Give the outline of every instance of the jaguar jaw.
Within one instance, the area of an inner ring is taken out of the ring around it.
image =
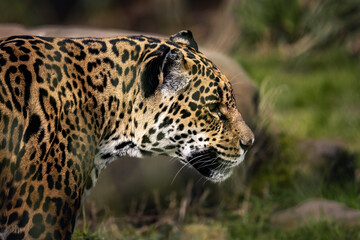
[[[230,176],[232,172],[232,168],[226,164],[226,160],[221,159],[215,149],[209,149],[193,153],[186,159],[188,164],[192,166],[199,173],[203,176],[209,180],[213,182],[220,182],[226,179]]]

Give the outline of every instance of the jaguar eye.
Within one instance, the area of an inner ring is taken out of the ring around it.
[[[212,103],[207,105],[210,111],[217,114],[221,120],[225,120],[226,118],[222,112],[220,110],[220,103]]]
[[[217,110],[218,109],[219,109],[220,104],[218,103],[212,103],[207,105],[210,111],[212,112],[216,112]]]

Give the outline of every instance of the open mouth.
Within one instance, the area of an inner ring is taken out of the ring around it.
[[[231,167],[225,165],[225,161],[218,156],[215,149],[208,149],[210,150],[201,151],[194,153],[187,158],[187,162],[203,176],[214,182],[218,182],[224,180],[230,176],[232,172]]]

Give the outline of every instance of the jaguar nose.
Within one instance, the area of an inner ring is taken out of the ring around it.
[[[255,139],[254,138],[250,138],[252,139],[240,140],[240,145],[243,150],[246,151],[253,145]]]

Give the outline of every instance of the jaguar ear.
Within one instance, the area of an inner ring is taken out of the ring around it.
[[[170,40],[176,43],[185,45],[190,47],[198,51],[198,46],[195,40],[194,40],[192,32],[189,30],[184,30],[175,34],[170,37]]]
[[[161,86],[162,91],[166,90],[172,92],[176,92],[181,89],[185,86],[189,79],[189,78],[186,71],[185,70],[184,61],[184,57],[180,50],[179,50],[175,48],[175,49],[170,50],[166,55],[163,64],[162,68],[163,78],[163,82]]]
[[[146,98],[150,97],[155,94],[155,92],[159,85],[159,80],[160,74],[162,71],[165,59],[170,50],[170,48],[166,47],[168,48],[162,49],[159,51],[155,52],[155,57],[154,57],[146,64],[143,72],[141,78],[141,87],[144,97]]]
[[[188,79],[187,71],[185,70],[184,57],[180,50],[176,49],[165,48],[160,50],[156,52],[155,56],[146,64],[141,77],[141,87],[144,97],[148,98],[154,95],[156,91],[160,86],[161,91],[166,91],[175,92],[181,89],[187,83]],[[162,82],[160,85],[160,79],[162,76]]]

